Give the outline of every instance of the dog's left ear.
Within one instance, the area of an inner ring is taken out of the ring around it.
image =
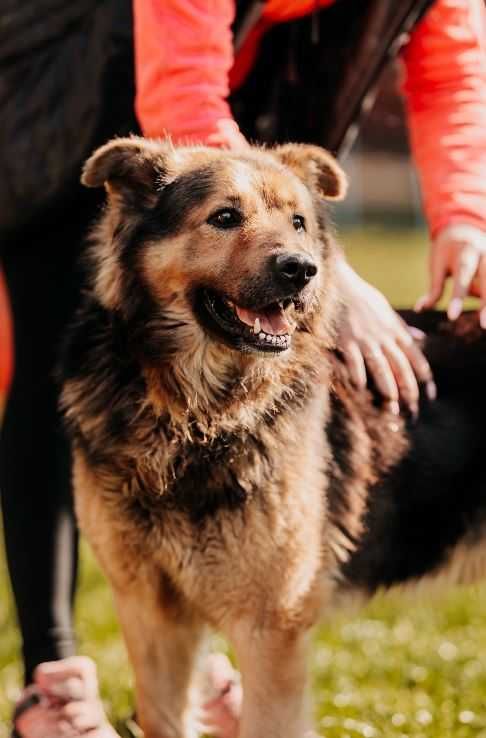
[[[130,137],[114,139],[96,150],[84,165],[81,181],[87,187],[105,187],[109,195],[120,196],[125,203],[149,205],[157,200],[157,194],[169,176],[171,154],[172,150],[168,142],[154,141],[134,136]]]
[[[316,191],[322,197],[329,200],[339,201],[345,197],[347,190],[347,177],[333,156],[328,152],[320,147],[308,144],[286,144],[277,147],[271,151],[284,165],[288,167],[308,186]]]

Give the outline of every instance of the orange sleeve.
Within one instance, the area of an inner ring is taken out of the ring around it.
[[[175,142],[204,141],[218,130],[218,121],[233,118],[226,100],[228,93],[228,73],[233,61],[231,26],[234,14],[234,0],[134,0],[136,87],[136,113],[144,135],[157,137],[170,134]]]
[[[419,171],[426,214],[432,236],[445,226],[453,222],[469,223],[486,230],[486,15],[483,0],[438,0],[417,27],[403,53],[406,70],[404,90],[407,100],[412,150]]]

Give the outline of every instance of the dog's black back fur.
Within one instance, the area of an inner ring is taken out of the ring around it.
[[[418,315],[410,311],[403,314],[406,320],[427,333],[425,349],[433,369],[439,395],[434,402],[422,399],[419,417],[406,423],[404,444],[399,422],[383,423],[379,416],[370,416],[366,422],[367,430],[373,439],[372,461],[376,478],[370,486],[365,504],[364,525],[349,547],[355,550],[341,569],[346,582],[370,592],[421,577],[446,565],[454,546],[460,542],[470,547],[480,540],[486,519],[486,436],[484,429],[486,414],[486,334],[480,330],[476,315],[465,315],[454,328],[443,315],[436,312]],[[359,457],[353,466],[349,453],[351,434],[364,415],[359,409],[361,399],[348,385],[344,395],[337,392],[333,395],[333,410],[328,430],[337,466],[330,492],[331,511],[348,510],[353,506],[349,496],[362,494],[361,484],[370,471],[359,467]],[[343,486],[343,470],[351,483]]]

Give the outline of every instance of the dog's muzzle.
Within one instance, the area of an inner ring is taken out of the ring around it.
[[[280,254],[270,259],[265,277],[250,281],[242,291],[242,298],[236,301],[214,289],[202,289],[197,292],[195,302],[195,312],[200,321],[207,330],[226,344],[240,351],[273,354],[280,353],[290,348],[292,335],[297,327],[297,314],[304,310],[303,292],[318,271],[317,266],[310,257],[299,254]]]

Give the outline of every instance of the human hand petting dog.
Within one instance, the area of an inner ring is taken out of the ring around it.
[[[415,415],[417,411],[419,392],[418,382],[425,382],[429,398],[434,398],[436,393],[429,364],[413,339],[419,335],[414,329],[410,329],[393,310],[384,296],[356,274],[343,258],[339,261],[338,269],[342,293],[348,307],[340,327],[339,344],[354,382],[359,387],[366,386],[366,370],[370,372],[380,393],[390,401],[390,409],[394,412],[399,412],[398,400],[402,399]],[[416,303],[416,311],[433,308],[442,297],[447,278],[451,277],[453,281],[453,291],[447,312],[450,320],[456,320],[462,312],[464,299],[468,295],[478,296],[481,300],[479,317],[482,328],[486,330],[486,233],[469,224],[454,224],[443,229],[433,241],[430,254],[430,290]]]
[[[392,308],[384,296],[375,288],[360,277],[341,256],[337,266],[340,292],[346,307],[339,328],[338,345],[349,369],[352,380],[356,386],[364,388],[367,382],[367,370],[372,377],[378,390],[389,403],[389,408],[395,415],[400,412],[399,400],[403,401],[414,415],[418,413],[419,383],[424,383],[430,400],[437,395],[431,369],[425,357],[414,339],[421,337],[421,332],[408,327]]]
[[[486,233],[473,225],[456,223],[442,229],[432,243],[430,254],[430,287],[428,293],[419,299],[415,309],[420,310],[434,307],[442,296],[447,278],[451,276],[453,283],[453,292],[448,308],[448,316],[450,320],[456,320],[462,312],[464,299],[469,294],[480,298],[480,311],[479,315],[481,327],[486,330]]]

